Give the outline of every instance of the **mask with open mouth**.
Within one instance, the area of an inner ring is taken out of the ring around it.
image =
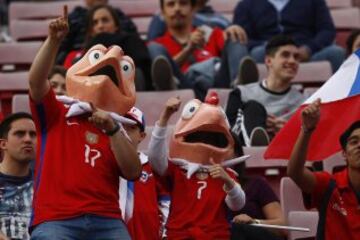
[[[68,95],[79,100],[93,103],[97,107],[104,110],[117,113],[121,115],[125,114],[135,104],[135,87],[134,83],[135,71],[135,66],[133,60],[129,57],[124,55],[122,49],[118,46],[112,46],[107,48],[100,44],[94,46],[76,63],[68,70],[66,78],[66,86]]]
[[[204,103],[196,99],[190,101],[184,106],[181,117],[176,124],[173,135],[170,141],[169,158],[175,158],[184,159],[191,162],[198,163],[206,165],[210,164],[210,158],[212,158],[215,163],[220,163],[225,160],[230,159],[233,155],[234,142],[230,132],[230,127],[223,109],[218,105],[219,101],[217,94],[213,92],[206,97],[206,99]]]

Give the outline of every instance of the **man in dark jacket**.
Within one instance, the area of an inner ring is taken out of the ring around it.
[[[248,36],[248,46],[251,56],[258,62],[263,62],[265,54],[265,43],[273,36],[282,33],[282,34],[291,35],[300,47],[300,61],[313,61],[328,60],[331,64],[333,71],[336,71],[343,61],[345,57],[345,50],[333,44],[336,32],[329,10],[324,0],[285,0],[281,1],[271,0],[244,0],[239,2],[234,12],[234,17],[233,22],[239,25],[244,29]]]

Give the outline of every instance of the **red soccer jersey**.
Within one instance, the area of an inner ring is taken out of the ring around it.
[[[219,179],[213,179],[206,173],[195,173],[187,180],[186,172],[169,161],[168,171],[167,173],[171,181],[170,192],[171,200],[170,213],[166,227],[167,231],[168,239],[185,240],[185,239],[208,240],[215,240],[229,239],[230,235],[230,224],[227,220],[228,207],[225,202],[226,193],[223,189],[224,182]],[[232,172],[227,171],[234,179],[236,178]]]
[[[159,198],[164,197],[160,194],[164,193],[162,188],[157,178],[154,174],[149,163],[147,162],[142,165],[142,171],[140,179],[136,181],[133,185],[134,197],[134,204],[133,213],[132,217],[127,224],[129,232],[133,240],[157,240],[161,239],[160,230],[161,214],[159,210],[158,202]],[[142,159],[147,156],[142,154],[140,157]]]
[[[203,48],[194,50],[193,54],[194,61],[192,62],[189,60],[185,62],[181,67],[182,72],[186,72],[189,67],[192,63],[200,62],[209,59],[213,57],[220,57],[222,51],[224,47],[224,42],[223,31],[219,28],[214,28],[208,40]],[[184,46],[181,44],[167,31],[164,35],[154,40],[156,42],[164,46],[172,57],[176,56],[177,54],[181,52]]]
[[[341,239],[345,240],[356,240],[360,239],[360,204],[352,188],[349,183],[347,170],[344,170],[331,176],[328,172],[321,172],[315,173],[316,179],[316,186],[312,194],[312,207],[320,209],[323,197],[328,186],[331,178],[335,179],[336,183],[336,186],[330,197],[326,212],[325,233],[325,240],[337,240]]]
[[[55,98],[54,92],[50,90],[40,104],[35,104],[31,99],[31,108],[37,131],[37,152],[34,182],[33,217],[31,224],[33,226],[46,221],[67,219],[86,214],[92,214],[114,218],[122,218],[118,202],[118,195],[120,171],[109,144],[109,138],[87,120],[88,114],[66,118],[67,108]]]

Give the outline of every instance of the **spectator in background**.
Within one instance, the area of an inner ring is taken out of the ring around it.
[[[236,216],[232,219],[233,223],[231,233],[231,240],[282,240],[286,235],[285,231],[278,230],[272,230],[249,225],[249,224],[254,223],[281,225],[285,225],[285,219],[281,208],[280,201],[268,183],[263,177],[255,176],[248,176],[246,173],[246,162],[242,162],[232,167],[237,173],[237,179],[243,188],[246,197],[245,206],[240,211],[236,212]],[[235,152],[237,157],[243,155],[242,147],[234,134],[233,136],[235,143]]]
[[[349,55],[354,52],[358,49],[360,48],[360,29],[355,29],[357,30],[353,30],[349,36],[346,42],[347,52],[348,56]]]
[[[0,240],[20,239],[25,240],[29,239],[28,229],[32,210],[31,206],[33,194],[33,175],[30,169],[30,162],[35,159],[35,154],[36,136],[35,125],[30,114],[19,112],[8,116],[0,123],[0,147],[3,154],[3,158],[0,164]]]
[[[207,25],[211,27],[218,27],[224,30],[230,25],[230,21],[220,14],[215,12],[213,8],[208,4],[209,0],[196,0],[196,3],[194,11],[195,12],[193,20],[193,26],[198,27],[203,25]],[[162,15],[161,14],[157,14],[153,16],[153,17],[150,23],[147,36],[147,40],[152,40],[163,35],[166,31],[166,24]]]
[[[336,240],[342,239],[353,240],[360,239],[360,225],[359,204],[360,182],[360,120],[355,122],[340,136],[339,141],[342,148],[342,154],[345,159],[347,167],[343,170],[334,174],[326,172],[312,172],[304,166],[308,150],[309,143],[314,131],[318,126],[320,118],[320,99],[317,99],[301,111],[301,129],[293,149],[287,169],[287,174],[310,199],[309,203],[307,207],[312,208],[316,207],[319,212],[319,219],[317,231],[317,239]],[[330,128],[333,126],[325,126]]]
[[[79,6],[74,9],[69,15],[69,27],[70,25],[69,33],[62,43],[58,52],[56,63],[60,65],[63,64],[68,53],[73,50],[78,50],[83,48],[84,46],[86,31],[86,27],[88,11],[92,8],[98,5],[107,4],[109,0],[85,0],[85,7]],[[122,31],[130,33],[137,33],[137,29],[135,25],[130,18],[125,15],[120,9],[116,9],[116,12],[120,20],[121,27],[120,27]]]
[[[284,125],[291,115],[304,100],[304,96],[296,89],[291,86],[291,82],[298,72],[299,62],[299,50],[296,44],[292,38],[283,35],[279,35],[272,38],[266,45],[266,54],[265,61],[268,71],[267,77],[260,82],[253,83],[239,86],[230,92],[226,109],[226,114],[232,128],[233,132],[237,134],[242,145],[267,145],[269,141],[269,135],[271,139]]]
[[[160,0],[161,10],[167,26],[167,32],[162,36],[156,39],[148,45],[151,57],[154,61],[153,66],[152,78],[157,88],[161,90],[167,90],[175,87],[170,74],[164,74],[174,71],[174,74],[179,81],[178,88],[200,88],[206,93],[207,89],[211,87],[230,87],[231,83],[235,78],[240,60],[244,55],[247,48],[241,44],[247,40],[243,38],[243,33],[238,26],[230,26],[224,31],[218,28],[212,28],[205,25],[196,28],[192,25],[192,21],[195,8],[195,0]],[[158,61],[160,55],[165,58],[162,62]],[[172,71],[164,71],[171,66]]]
[[[66,76],[66,69],[63,67],[58,65],[53,67],[48,76],[48,78],[50,82],[51,87],[54,91],[56,95],[60,96],[61,95],[66,95],[66,84],[65,80]]]
[[[70,52],[65,61],[64,65],[68,68],[82,56],[83,52],[85,52],[93,46],[97,44],[101,44],[107,47],[114,45],[120,45],[124,52],[134,60],[137,71],[135,82],[137,91],[146,90],[152,90],[152,83],[150,73],[151,61],[147,47],[145,43],[137,33],[128,33],[122,30],[120,20],[117,15],[115,9],[108,5],[97,5],[90,10],[88,14],[86,37],[84,47],[85,45],[85,50],[77,50]]]
[[[120,201],[120,206],[125,203],[125,209],[122,209],[122,213],[125,213],[124,219],[127,225],[129,233],[133,240],[148,240],[146,239],[158,240],[162,239],[163,231],[168,215],[170,202],[169,197],[161,183],[158,175],[154,173],[149,163],[147,155],[138,151],[139,157],[142,164],[142,170],[141,177],[135,181],[127,181],[121,177],[120,190],[120,196],[134,196]],[[145,129],[145,121],[143,113],[138,108],[134,107],[124,116],[137,122],[137,125],[123,125],[132,142],[133,145],[137,150],[139,145],[146,136]],[[127,192],[123,192],[126,188]]]
[[[248,39],[248,49],[252,58],[259,62],[263,62],[265,54],[265,46],[271,37],[280,33],[292,36],[299,47],[299,58],[301,62],[327,60],[331,63],[333,72],[336,71],[345,59],[345,50],[334,44],[336,31],[328,8],[324,0],[304,0],[306,1],[290,0],[279,1],[273,0],[244,0],[239,2],[234,12],[234,16],[233,23],[242,27],[246,32]]]

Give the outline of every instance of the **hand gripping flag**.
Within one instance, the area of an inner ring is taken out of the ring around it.
[[[360,119],[360,48],[344,62],[336,73],[317,91],[301,105],[296,112],[283,128],[275,137],[265,153],[264,158],[269,159],[289,159],[293,147],[300,131],[301,121],[301,110],[319,97],[322,101],[321,108],[321,118],[311,138],[309,146],[309,151],[306,160],[313,161],[323,160],[341,150],[339,139],[340,135],[355,121]]]

